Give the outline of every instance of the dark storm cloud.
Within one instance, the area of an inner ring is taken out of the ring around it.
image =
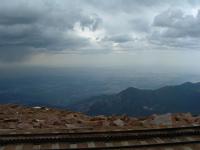
[[[200,19],[200,10],[196,16],[190,15],[186,15],[180,10],[168,10],[164,12],[155,17],[154,21],[154,25],[158,27],[165,28],[167,29],[162,33],[162,36],[175,38],[178,37],[188,37],[186,36],[193,37],[199,37],[200,35],[200,25],[199,27]]]
[[[0,7],[0,60],[6,61],[18,61],[28,57],[35,53],[49,51],[49,52],[67,50],[75,50],[89,44],[88,39],[79,36],[74,33],[73,30],[75,24],[79,22],[81,29],[88,28],[93,31],[97,29],[101,21],[101,19],[96,15],[91,15],[83,14],[80,9],[75,8],[71,8],[67,3],[65,9],[61,8],[61,6],[55,4],[47,1],[37,1],[30,3],[21,0],[17,1],[17,0],[9,4],[8,2],[2,3]]]
[[[84,29],[84,27],[88,27],[90,30],[94,31],[99,27],[102,22],[101,18],[100,18],[96,15],[93,14],[93,15],[89,17],[87,16],[82,16],[82,21],[81,19],[80,24],[82,28],[83,31]]]
[[[150,32],[150,23],[149,22],[145,20],[140,18],[141,19],[136,18],[138,19],[134,19],[130,21],[132,28],[138,32],[145,33],[146,31],[146,33]]]
[[[114,35],[110,37],[107,37],[103,40],[109,41],[113,41],[115,43],[123,43],[128,42],[133,40],[130,35],[126,34],[128,35],[125,34],[123,35]]]
[[[14,61],[22,61],[38,53],[63,53],[71,52],[84,54],[84,52],[93,54],[95,53],[116,52],[116,50],[135,50],[139,49],[143,50],[153,48],[161,49],[164,47],[181,47],[186,48],[190,47],[197,48],[199,47],[200,30],[199,25],[200,21],[200,13],[195,14],[191,14],[192,9],[197,9],[200,2],[195,0],[161,0],[78,0],[51,0],[1,0],[0,11],[0,61],[5,61],[9,62]],[[174,9],[168,9],[172,7]]]
[[[3,0],[1,1],[0,10],[0,24],[2,25],[6,25],[23,24],[28,24],[33,23],[42,16],[42,12],[39,12],[39,10],[35,10],[32,8],[28,6],[24,5],[20,5],[15,2],[17,1],[13,1],[13,3]]]
[[[191,48],[196,48],[200,47],[199,45],[200,31],[200,25],[199,27],[200,21],[200,11],[195,15],[190,15],[186,14],[181,10],[176,10],[178,9],[173,10],[169,9],[169,10],[163,12],[156,16],[154,19],[153,25],[159,29],[152,34],[151,39],[156,43],[160,43],[158,44],[163,45],[175,47]]]
[[[140,11],[144,9],[146,9],[152,7],[156,7],[161,5],[172,4],[177,2],[166,0],[132,0],[98,0],[91,0],[89,1],[84,1],[88,4],[96,7],[96,9],[100,9],[107,12],[111,12],[120,13],[122,11],[127,13]]]

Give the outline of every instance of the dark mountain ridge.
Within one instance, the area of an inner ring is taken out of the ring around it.
[[[132,87],[130,87],[116,94],[108,95],[104,95],[93,97],[81,102],[71,106],[72,109],[80,111],[92,115],[100,115],[125,114],[133,116],[139,116],[148,115],[156,113],[165,113],[172,112],[170,113],[183,112],[190,112],[194,114],[199,114],[200,112],[199,105],[200,107],[200,82],[196,83],[187,82],[180,85],[172,86],[166,86],[155,90],[143,89],[139,89]]]

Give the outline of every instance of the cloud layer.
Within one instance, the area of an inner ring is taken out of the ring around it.
[[[161,45],[165,45],[171,47],[191,48],[199,48],[200,29],[199,25],[200,23],[200,11],[198,10],[197,14],[194,15],[190,14],[186,14],[181,10],[168,10],[159,14],[154,18],[154,22],[153,25],[158,28],[160,28],[161,29],[153,33],[151,38]]]
[[[93,0],[89,1],[83,0],[56,0],[52,1],[46,0],[33,0],[35,1],[19,0],[1,0],[0,11],[0,61],[7,62],[22,61],[26,60],[36,54],[43,53],[53,54],[64,53],[74,53],[79,54],[89,53],[93,54],[98,53],[111,53],[153,49],[160,50],[171,50],[199,49],[200,44],[200,12],[199,10],[200,6],[198,1],[176,0],[178,1],[142,0]]]

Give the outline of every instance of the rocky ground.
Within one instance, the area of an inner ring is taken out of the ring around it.
[[[119,116],[97,116],[93,117],[85,115],[81,113],[64,110],[54,109],[43,107],[29,107],[14,105],[0,105],[0,129],[81,129],[88,128],[97,130],[100,129],[125,129],[132,128],[130,129],[143,128],[149,128],[170,127],[181,126],[200,125],[200,116],[193,116],[189,113],[166,114],[160,115],[153,115],[148,117],[138,118],[133,117],[129,117],[125,115]]]

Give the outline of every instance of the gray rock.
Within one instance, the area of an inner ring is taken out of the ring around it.
[[[113,122],[116,126],[123,127],[124,125],[124,121],[120,120],[122,119],[116,119],[118,120],[114,120]]]

